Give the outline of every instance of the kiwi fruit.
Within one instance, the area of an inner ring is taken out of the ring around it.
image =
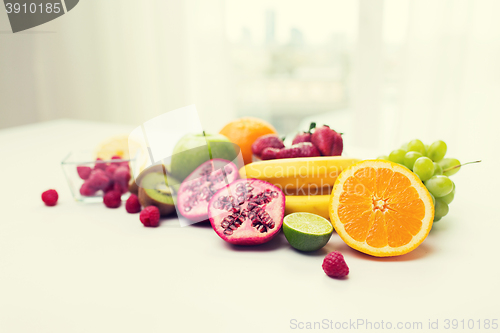
[[[140,175],[141,180],[138,189],[138,198],[141,205],[145,207],[153,205],[158,207],[161,216],[166,216],[172,214],[175,210],[174,199],[172,193],[168,185],[167,177],[163,171],[159,172],[155,172],[150,170],[151,171]]]
[[[133,194],[138,195],[139,187],[136,182],[134,178],[131,178],[131,179],[128,185],[129,192]]]
[[[146,174],[154,172],[161,173],[166,173],[165,167],[161,164],[156,164],[149,167],[142,171],[136,179],[132,177],[128,185],[129,192],[133,194],[138,195],[139,189],[139,184],[141,183],[142,179]]]

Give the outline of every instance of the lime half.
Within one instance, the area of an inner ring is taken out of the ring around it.
[[[333,226],[327,219],[315,214],[303,212],[299,212],[286,215],[283,222],[283,231],[287,240],[291,246],[300,251],[315,251],[325,246],[331,237],[333,230]]]

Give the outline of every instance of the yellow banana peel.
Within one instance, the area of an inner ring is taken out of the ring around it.
[[[294,195],[286,196],[285,211],[285,215],[297,212],[306,212],[316,214],[325,218],[329,220],[329,207],[330,195],[318,195],[310,196]]]
[[[361,160],[339,156],[324,156],[322,157],[296,158],[288,159],[279,159],[255,162],[248,164],[239,170],[241,178],[254,178],[264,180],[277,186],[287,195],[329,195],[337,178],[344,169]]]

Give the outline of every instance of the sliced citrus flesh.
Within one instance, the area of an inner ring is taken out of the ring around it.
[[[318,215],[306,212],[297,212],[285,216],[283,223],[283,231],[287,240],[293,248],[303,251],[315,251],[325,246],[331,237],[333,230],[331,223],[326,219]]]
[[[367,160],[352,165],[342,172],[337,179],[330,198],[329,209],[330,219],[336,231],[346,244],[359,251],[376,257],[396,256],[405,254],[413,250],[420,245],[427,236],[432,226],[434,215],[434,207],[432,199],[428,191],[417,176],[405,167],[389,161],[379,160]]]

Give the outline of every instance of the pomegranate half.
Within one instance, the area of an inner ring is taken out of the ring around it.
[[[285,196],[279,188],[267,182],[256,179],[240,179],[226,186],[215,193],[210,201],[208,209],[208,214],[212,227],[219,236],[227,242],[238,245],[257,245],[270,241],[280,230],[283,223],[285,204]]]
[[[224,159],[213,159],[203,163],[190,174],[181,184],[177,192],[177,209],[181,215],[190,220],[198,222],[208,219],[207,209],[209,201],[216,192],[228,184],[239,178],[238,167],[233,163]]]

